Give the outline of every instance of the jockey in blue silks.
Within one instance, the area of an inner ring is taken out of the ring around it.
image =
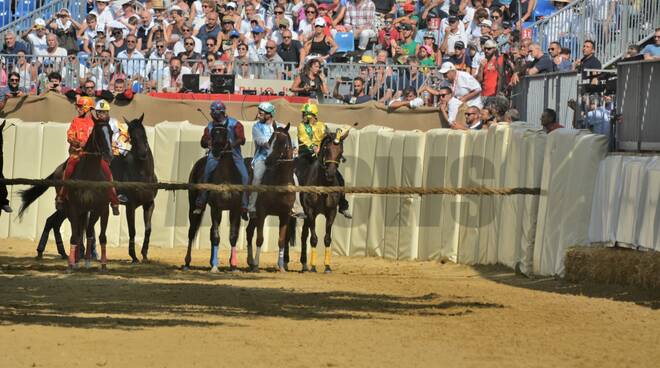
[[[231,146],[233,161],[241,176],[242,185],[248,185],[249,181],[249,175],[242,156],[241,147],[246,142],[243,125],[239,121],[226,115],[226,107],[222,101],[218,100],[212,103],[210,109],[210,113],[213,120],[208,123],[200,143],[202,147],[209,150],[204,173],[203,182],[209,182],[213,173],[217,167],[219,162],[212,154],[210,150],[212,143],[211,132],[214,127],[227,123],[228,137]],[[196,205],[195,214],[201,214],[207,202],[208,196],[208,191],[200,191],[196,201]],[[242,212],[241,217],[245,220],[247,220],[248,197],[246,192],[242,192]]]

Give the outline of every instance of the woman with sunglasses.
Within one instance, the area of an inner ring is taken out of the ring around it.
[[[33,88],[37,79],[37,69],[35,64],[32,64],[27,61],[26,54],[23,50],[17,52],[16,64],[13,65],[13,71],[19,73],[20,83],[20,87],[30,92]]]
[[[321,69],[321,61],[318,59],[312,59],[304,66],[300,74],[295,77],[291,89],[292,92],[299,96],[304,96],[313,98],[321,102],[323,101],[323,97],[329,93],[325,77]]]

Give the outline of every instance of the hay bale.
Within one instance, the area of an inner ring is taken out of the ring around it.
[[[568,250],[565,259],[566,280],[573,282],[590,281],[601,283],[634,286],[649,289],[660,289],[660,252],[652,251],[640,251],[631,249],[615,247],[573,247]]]

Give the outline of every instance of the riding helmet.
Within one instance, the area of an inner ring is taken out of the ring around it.
[[[210,107],[211,112],[224,112],[226,111],[226,107],[224,103],[220,100],[217,100],[213,102]]]
[[[95,104],[94,110],[99,111],[110,111],[110,104],[106,101],[102,99]]]
[[[274,105],[268,102],[263,102],[258,105],[258,109],[262,111],[271,115],[274,115],[276,110],[274,106]]]
[[[302,111],[305,115],[309,115],[310,114],[316,116],[318,115],[318,107],[316,104],[312,103],[306,103],[302,106],[301,113]]]
[[[82,107],[83,111],[87,112],[94,108],[94,101],[91,97],[85,96],[79,96],[77,99],[76,104],[77,106]]]

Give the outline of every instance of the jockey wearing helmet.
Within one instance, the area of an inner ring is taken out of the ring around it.
[[[327,129],[326,125],[322,122],[318,120],[318,106],[313,103],[305,103],[301,110],[303,117],[303,122],[298,125],[298,129],[299,151],[300,155],[298,159],[298,171],[303,177],[303,181],[306,182],[307,170],[312,161],[319,151],[321,143],[326,135]],[[339,204],[339,212],[348,219],[353,218],[348,211],[349,206],[348,202],[345,198],[345,193],[341,193]],[[336,172],[338,184],[341,186],[345,185],[344,179],[338,169]]]
[[[128,124],[124,121],[120,121],[117,119],[110,117],[108,123],[112,132],[111,145],[113,157],[112,164],[112,170],[116,179],[119,181],[125,181],[129,180],[128,173],[128,168],[130,164],[128,161],[128,154],[131,150],[130,136],[128,132]],[[125,203],[128,199],[125,194],[118,194],[118,198],[121,203]]]
[[[83,149],[94,127],[94,122],[91,117],[91,110],[97,111],[99,121],[106,122],[109,116],[110,106],[105,100],[99,100],[95,106],[92,97],[82,96],[77,99],[76,104],[78,115],[72,122],[67,132],[67,139],[70,145],[69,151],[70,155],[67,161],[63,177],[63,181],[69,179],[73,174],[81,156],[85,154]],[[113,215],[119,215],[119,202],[114,186],[108,189],[108,194],[111,204]],[[59,191],[56,200],[56,208],[62,209],[63,200],[66,196],[67,192],[66,187],[62,187]],[[112,175],[107,161],[101,159],[101,168],[107,180],[112,182]]]
[[[205,129],[200,143],[202,147],[209,150],[205,168],[203,182],[208,182],[218,165],[218,161],[211,152],[212,144],[211,132],[215,126],[227,124],[228,136],[232,151],[233,161],[241,176],[241,181],[243,185],[248,185],[249,181],[248,171],[245,165],[241,150],[241,146],[246,142],[243,125],[239,121],[226,115],[226,107],[222,101],[218,100],[212,103],[210,109],[210,113],[213,120],[209,122]],[[206,204],[208,197],[208,191],[200,191],[196,201],[196,205],[195,214],[201,214]],[[243,192],[242,197],[242,219],[247,220],[248,197],[247,192]]]
[[[270,139],[274,131],[276,124],[274,117],[276,109],[270,102],[263,102],[258,105],[258,111],[257,120],[253,126],[252,133],[255,146],[255,153],[252,161],[253,173],[253,178],[252,185],[260,185],[264,174],[266,170],[266,165],[265,161],[271,151],[270,143]],[[299,194],[297,192],[292,214],[296,217],[303,218],[305,217],[300,204],[300,199]],[[248,208],[251,216],[256,215],[256,206],[257,192],[250,193]],[[297,185],[297,179],[294,174],[294,180]]]

